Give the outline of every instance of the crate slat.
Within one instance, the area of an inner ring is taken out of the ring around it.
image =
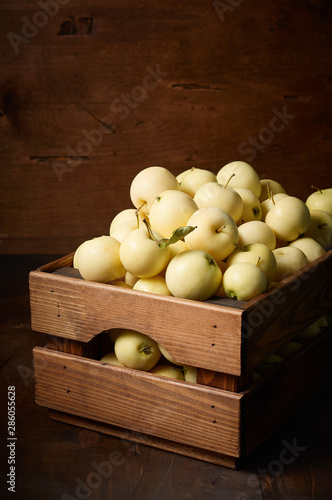
[[[240,457],[240,410],[242,395],[186,382],[181,382],[139,371],[113,366],[44,348],[36,347],[34,351],[34,365],[36,385],[36,399],[37,403],[48,408],[109,424],[129,429],[172,441],[236,457]]]

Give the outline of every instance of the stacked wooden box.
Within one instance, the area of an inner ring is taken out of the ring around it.
[[[298,351],[258,379],[254,378],[255,367],[268,355],[296,336],[298,332],[332,310],[332,250],[292,276],[285,279],[269,291],[248,302],[242,302],[221,298],[213,298],[205,303],[151,294],[105,284],[83,281],[72,265],[73,253],[30,273],[30,288],[32,329],[47,334],[47,346],[34,348],[34,364],[37,403],[48,408],[52,418],[236,469],[242,459],[312,398],[320,394],[331,383],[331,333],[327,327]],[[106,331],[114,328],[129,328],[146,334],[165,347],[178,363],[197,367],[197,383],[178,381],[140,371],[98,362],[107,341]]]

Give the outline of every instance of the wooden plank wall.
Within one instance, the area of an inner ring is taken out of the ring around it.
[[[1,38],[0,109],[1,186],[0,197],[0,253],[68,253],[86,238],[108,233],[109,222],[118,211],[130,206],[129,184],[138,171],[150,165],[163,165],[177,174],[193,165],[216,171],[227,162],[238,159],[250,162],[262,176],[277,178],[295,196],[306,197],[312,191],[309,185],[331,186],[331,97],[332,21],[331,2],[326,0],[279,0],[272,2],[261,0],[201,0],[160,2],[156,0],[20,0],[0,3]]]

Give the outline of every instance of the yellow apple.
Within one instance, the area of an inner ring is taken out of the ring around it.
[[[150,370],[150,373],[152,373],[156,375],[171,378],[178,380],[184,380],[184,376],[183,371],[179,368],[178,367],[167,364],[159,364]]]
[[[232,252],[238,243],[238,229],[232,217],[220,208],[212,207],[206,207],[198,209],[188,220],[188,225],[196,228],[185,237],[185,242],[190,249],[196,249],[203,250],[213,256],[217,261],[226,259]]]
[[[116,226],[125,222],[132,222],[136,224],[136,227],[141,227],[142,222],[144,217],[144,214],[137,210],[133,208],[129,208],[121,211],[112,219],[110,226],[110,236],[114,236],[113,235],[112,233]]]
[[[295,247],[287,246],[275,249],[273,252],[277,262],[277,270],[274,276],[274,281],[278,282],[282,280],[288,276],[296,272],[309,263],[306,256],[303,251]]]
[[[111,236],[117,240],[121,243],[128,234],[133,230],[138,228],[137,223],[137,221],[133,220],[129,220],[122,222],[113,227],[112,231],[111,232]],[[145,224],[142,221],[139,227],[144,230],[147,231]]]
[[[124,330],[115,338],[114,349],[116,357],[123,365],[129,368],[139,369],[145,371],[151,370],[157,363],[160,359],[161,355],[157,342],[146,335],[132,330]]]
[[[148,278],[142,278],[137,281],[134,285],[132,290],[135,290],[164,295],[170,296],[171,294],[167,287],[164,277],[158,275]]]
[[[256,243],[261,243],[266,245],[272,250],[274,250],[276,246],[276,237],[274,233],[270,227],[266,223],[262,221],[249,221],[249,222],[242,224],[238,227],[239,242],[239,246],[243,247],[249,244]]]
[[[184,376],[184,380],[188,382],[195,383],[197,383],[197,368],[192,366],[186,365],[183,366]]]
[[[310,211],[313,210],[322,210],[327,212],[332,215],[332,188],[325,189],[318,189],[307,197],[306,204]]]
[[[265,273],[256,265],[248,262],[239,262],[228,267],[223,276],[222,283],[223,289],[227,296],[234,299],[246,301],[255,297],[266,290],[267,286],[267,281]]]
[[[216,182],[210,182],[201,186],[197,191],[194,197],[194,200],[199,208],[208,207],[217,207],[227,212],[233,219],[236,223],[240,219],[243,209],[243,204],[241,196],[233,189],[220,184]]]
[[[78,269],[82,277],[86,280],[94,281],[103,283],[107,283],[113,280],[116,280],[124,276],[126,271],[119,257],[120,243],[115,239],[109,236],[100,236],[87,241],[79,250]]]
[[[275,195],[279,193],[286,193],[286,191],[284,187],[278,182],[272,179],[262,179],[260,180],[261,186],[261,193],[260,198],[259,198],[261,203],[265,200],[269,198],[272,192],[274,196]]]
[[[165,268],[168,263],[170,254],[169,245],[162,249],[158,246],[157,242],[150,238],[150,237],[146,230],[142,228],[143,229],[134,229],[126,236],[120,246],[120,251],[119,253],[121,261],[125,269],[131,273],[131,274],[140,278],[148,278],[157,275]],[[155,232],[156,238],[161,238],[161,235]]]
[[[119,366],[123,366],[121,367],[125,366],[121,363],[119,361],[116,357],[114,351],[103,356],[100,360],[100,362],[109,364],[113,364]]]
[[[217,174],[217,179],[220,184],[226,184],[228,181],[228,187],[235,188],[240,187],[250,189],[259,199],[261,192],[261,185],[259,177],[257,173],[251,165],[245,162],[241,161],[235,161],[225,165],[221,168]],[[234,173],[235,175],[230,179],[230,178]]]
[[[151,166],[140,171],[134,178],[130,187],[130,197],[132,202],[135,207],[140,209],[144,214],[148,214],[151,206],[158,195],[165,190],[175,190],[179,189],[179,185],[177,179],[170,171],[163,167],[159,166]]]
[[[132,274],[128,271],[125,274],[125,281],[129,287],[133,288],[133,287],[135,284],[139,279],[138,277]]]
[[[222,274],[220,269],[216,262],[211,255],[204,251],[200,250],[188,250],[179,254],[172,259],[168,265],[166,271],[165,278],[167,286],[173,296],[181,298],[203,301],[216,294],[220,287],[222,278]]]
[[[302,237],[295,240],[289,244],[289,246],[298,248],[303,251],[307,258],[308,262],[312,262],[318,258],[326,253],[326,251],[317,241],[312,238],[306,237]]]
[[[211,182],[217,182],[217,177],[211,171],[199,168],[194,167],[188,170],[176,177],[179,183],[179,189],[192,197],[194,197],[198,189],[204,184]]]
[[[158,344],[158,346],[163,356],[171,363],[178,365],[182,365],[176,362],[171,354],[160,344]]]
[[[177,228],[187,226],[188,218],[199,208],[191,196],[181,191],[173,190],[168,190],[163,192],[158,196],[156,198],[150,209],[149,216],[149,221],[153,230],[156,231],[165,238],[170,238],[172,234]]]
[[[262,202],[261,201],[261,206],[262,216],[261,220],[264,221],[268,212],[272,209],[277,202],[281,199],[288,196],[286,193],[276,193],[278,194],[274,195],[270,198],[268,198]]]
[[[243,204],[243,209],[237,225],[251,221],[256,220],[261,220],[262,216],[262,212],[260,203],[258,197],[250,190],[246,188],[233,188],[241,197]]]
[[[320,210],[310,210],[310,214],[311,218],[309,228],[304,234],[305,237],[309,237],[313,238],[328,251],[332,248],[332,215],[326,211]]]
[[[271,249],[265,245],[260,243],[254,243],[241,247],[237,248],[226,260],[227,268],[238,262],[249,262],[257,266],[265,273],[267,280],[268,285],[273,279],[277,269],[277,264],[276,259]]]
[[[291,196],[286,196],[278,201],[274,206],[267,214],[265,218],[265,222],[273,231],[278,239],[288,241],[292,241],[296,239],[309,228],[310,222],[310,213],[308,208],[304,202],[298,198]]]

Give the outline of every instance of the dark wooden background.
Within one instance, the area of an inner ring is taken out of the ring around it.
[[[44,335],[31,332],[27,272],[51,260],[50,254],[62,255],[73,250],[85,239],[107,233],[110,221],[117,212],[130,206],[129,184],[136,173],[147,166],[160,164],[177,173],[196,165],[217,172],[223,164],[237,159],[251,162],[261,176],[272,177],[284,184],[290,194],[304,198],[311,193],[311,184],[331,187],[331,160],[332,2],[328,0],[194,0],[190,1],[124,0],[0,0],[0,253],[4,254],[0,262],[1,376],[2,380],[1,445],[1,470],[7,472],[6,417],[7,386],[15,384],[17,396],[17,495],[9,494],[1,476],[1,498],[58,499],[67,494],[75,498],[76,478],[86,479],[93,472],[92,463],[107,461],[111,449],[120,451],[126,462],[88,496],[92,499],[226,499],[327,500],[331,498],[331,394],[319,397],[247,458],[242,471],[234,471],[140,445],[134,445],[47,419],[47,410],[35,405],[32,362],[32,346],[45,344]],[[293,463],[274,474],[273,464],[277,464],[286,443],[295,440],[304,449]],[[148,73],[158,68],[161,75],[153,80]],[[48,5],[49,13],[40,14],[43,2]]]
[[[332,13],[330,0],[280,0],[272,2],[261,0],[190,1],[76,0],[53,2],[47,15],[36,1],[20,0],[9,2],[2,0],[0,4],[1,37],[0,110],[0,157],[1,161],[0,202],[0,252],[8,254],[47,253],[63,254],[71,251],[86,238],[108,233],[109,222],[118,211],[130,205],[129,184],[138,171],[150,165],[164,165],[176,174],[192,166],[199,166],[216,172],[226,163],[237,159],[251,162],[261,176],[273,177],[282,182],[291,194],[304,198],[311,192],[311,183],[324,187],[331,186],[331,148],[332,128],[331,107]],[[157,79],[148,78],[148,68],[160,71]],[[277,119],[278,113],[283,115],[284,123]]]

